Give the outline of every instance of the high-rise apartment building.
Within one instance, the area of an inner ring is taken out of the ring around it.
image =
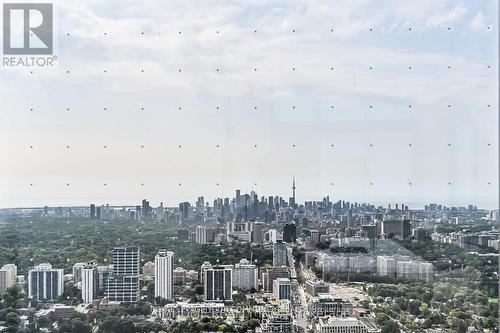
[[[395,256],[377,256],[377,271],[378,275],[401,279],[412,280],[420,280],[430,282],[433,280],[434,270],[432,263],[425,262],[417,260],[413,260],[408,256],[393,255]]]
[[[204,302],[225,302],[232,301],[232,291],[233,287],[232,280],[232,265],[215,265],[210,268],[206,268],[204,271]]]
[[[205,270],[206,270],[213,267],[212,266],[211,263],[207,261],[206,261],[201,265],[200,272],[200,280],[201,284],[204,284]]]
[[[181,267],[176,267],[173,271],[173,284],[176,285],[182,285],[186,283],[187,277],[187,270]]]
[[[106,278],[105,295],[109,301],[130,302],[137,302],[140,296],[139,281],[139,247],[117,247],[113,249],[113,273]]]
[[[315,245],[319,243],[319,231],[317,230],[310,230],[310,234],[311,242],[314,246]]]
[[[263,243],[264,239],[263,237],[264,233],[264,223],[260,222],[253,222],[252,225],[252,242],[258,244],[259,244]]]
[[[202,226],[197,226],[196,229],[196,237],[195,239],[197,244],[205,244],[207,243],[206,232],[206,228]]]
[[[173,264],[174,252],[164,250],[160,250],[155,257],[155,287],[154,294],[155,298],[158,297],[168,300],[173,300]]]
[[[90,262],[85,264],[81,270],[81,289],[83,302],[90,304],[98,293],[99,289],[99,279],[97,271],[97,263],[93,262]]]
[[[105,294],[106,298],[110,301],[136,303],[139,299],[139,276],[123,275],[118,275],[112,274],[106,279],[105,290]]]
[[[287,266],[287,249],[286,244],[281,241],[277,240],[273,245],[273,267],[276,267]]]
[[[290,278],[290,270],[288,267],[282,266],[281,267],[265,268],[266,267],[261,268],[261,273],[262,285],[264,290],[269,292],[273,290],[273,285],[274,281],[278,278]]]
[[[73,276],[73,281],[76,283],[81,281],[82,277],[82,269],[86,263],[82,262],[77,262],[79,263],[75,263],[72,268]]]
[[[51,265],[47,263],[42,263],[29,271],[28,278],[28,298],[40,301],[54,301],[63,294],[64,286],[64,276],[63,269],[53,269]]]
[[[253,289],[258,290],[258,270],[256,266],[252,264],[246,259],[242,259],[239,263],[234,265],[233,272],[233,285],[234,289],[246,291]]]
[[[9,288],[13,286],[16,282],[17,272],[17,266],[14,264],[5,264],[7,265],[3,265],[0,269],[0,294],[4,292]]]
[[[277,234],[277,230],[275,229],[271,229],[267,231],[267,241],[271,243],[275,243],[276,242],[278,238]]]
[[[98,293],[103,293],[105,290],[106,281],[109,275],[110,276],[113,272],[113,268],[112,264],[107,266],[97,266],[96,270],[98,285]]]
[[[386,220],[379,222],[380,228],[380,233],[385,235],[385,237],[389,238],[404,239],[408,238],[411,234],[411,224],[409,220]]]
[[[117,247],[113,249],[113,273],[121,275],[139,275],[139,248],[135,246],[129,247]]]
[[[419,280],[428,282],[432,282],[434,273],[434,269],[432,263],[425,262],[419,261],[398,261],[396,269],[397,271],[397,279],[414,280]]]
[[[290,300],[291,298],[291,281],[287,278],[277,278],[273,283],[273,293],[277,300],[281,300],[286,299]]]

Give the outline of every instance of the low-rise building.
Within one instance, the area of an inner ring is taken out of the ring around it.
[[[318,294],[318,296],[311,298],[308,304],[308,315],[311,317],[334,316],[339,317],[347,317],[352,315],[353,306],[350,302],[344,301],[341,299],[332,297],[330,294]]]
[[[344,318],[330,317],[326,317],[324,318],[319,318],[318,322],[316,326],[315,332],[322,333],[368,333],[368,328],[361,322],[357,319],[353,317]]]
[[[69,319],[75,312],[75,307],[61,304],[55,304],[46,309],[42,309],[36,312],[35,315],[36,318],[44,317],[49,316],[55,319]]]
[[[318,296],[319,293],[329,293],[329,287],[327,283],[322,280],[307,280],[305,286],[305,290],[307,294],[311,297]]]
[[[229,307],[226,306],[222,303],[211,302],[201,303],[191,303],[180,302],[176,303],[168,304],[163,307],[159,308],[155,308],[155,313],[158,317],[162,318],[175,319],[180,316],[185,317],[218,317],[222,317],[229,311]]]
[[[291,308],[290,301],[286,300],[280,301],[274,301],[269,304],[266,304],[264,311],[262,312],[261,329],[262,333],[281,332],[294,332],[294,327],[295,327],[292,313]]]

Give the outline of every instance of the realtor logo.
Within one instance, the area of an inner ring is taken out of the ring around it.
[[[51,55],[53,52],[53,5],[50,3],[5,3],[3,6],[3,51],[4,55]]]

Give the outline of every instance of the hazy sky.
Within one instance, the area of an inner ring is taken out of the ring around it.
[[[481,207],[496,208],[498,199],[498,1],[373,0],[283,1],[188,1],[67,0],[54,2],[56,68],[0,68],[0,207],[100,203],[133,204],[144,198],[171,206],[203,194],[206,199],[233,195],[235,189],[255,190],[261,195],[291,196],[291,178],[295,173],[298,201],[321,199],[326,194],[329,198],[381,203],[403,202],[415,207],[432,201],[452,205],[476,204]]]

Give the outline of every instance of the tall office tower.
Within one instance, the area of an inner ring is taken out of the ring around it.
[[[287,256],[287,249],[286,244],[279,240],[273,244],[273,267],[276,267],[287,266],[287,261],[288,263]]]
[[[2,266],[0,270],[0,294],[4,292],[9,288],[13,286],[16,282],[17,272],[17,266],[14,264],[7,264]]]
[[[28,278],[28,298],[37,300],[38,301],[54,301],[63,294],[64,284],[64,276],[63,269],[53,269],[51,265],[47,263],[42,263],[29,271]]]
[[[252,242],[256,244],[260,244],[263,243],[263,236],[264,230],[263,232],[264,226],[265,225],[261,222],[253,222],[252,225]]]
[[[353,219],[352,213],[352,209],[350,209],[348,210],[347,221],[347,228],[349,228],[353,227],[353,223],[352,219]]]
[[[248,291],[252,289],[258,290],[258,270],[256,266],[252,264],[246,259],[242,259],[239,263],[234,265],[233,272],[233,285],[234,289]]]
[[[212,267],[204,270],[204,301],[209,302],[225,302],[232,301],[232,265],[215,265]]]
[[[135,211],[134,216],[134,220],[139,220],[139,219],[141,212],[141,206],[138,205],[138,207],[137,205]]]
[[[96,215],[96,209],[95,204],[91,204],[90,207],[90,217],[93,221],[95,219]]]
[[[259,215],[258,206],[259,208],[259,200],[257,194],[255,194],[253,195],[252,208],[252,216],[253,218],[257,218]]]
[[[151,214],[150,215],[151,209],[151,208],[148,201],[145,199],[143,199],[141,205],[142,218],[145,219],[149,218]]]
[[[268,199],[268,209],[271,214],[274,210],[274,203],[273,196],[269,196]]]
[[[204,198],[205,197],[201,196],[197,198],[196,205],[196,212],[199,213],[203,214],[204,212],[205,205]]]
[[[158,297],[168,300],[173,300],[173,262],[174,252],[164,250],[160,250],[155,257],[155,288],[154,292],[155,298]]]
[[[185,221],[185,220],[189,219],[190,215],[190,203],[188,202],[181,202],[183,203],[179,203],[179,208],[181,219],[181,221]]]
[[[206,239],[206,228],[202,226],[197,226],[196,229],[196,243],[201,244],[206,244],[207,240]]]
[[[236,191],[235,199],[236,201],[236,206],[238,207],[241,203],[241,192],[238,188]]]
[[[132,302],[137,302],[140,296],[139,283],[139,247],[117,247],[113,249],[113,274],[112,274],[106,278],[105,295],[109,301]]]
[[[291,298],[291,281],[287,278],[278,278],[273,281],[273,293],[278,300],[286,299],[290,300]]]
[[[94,296],[98,294],[99,288],[99,279],[97,271],[97,263],[93,262],[87,262],[81,270],[81,286],[82,296],[83,302],[89,304],[93,302]]]
[[[295,243],[296,241],[296,227],[295,223],[285,223],[283,227],[283,241],[287,243]]]

